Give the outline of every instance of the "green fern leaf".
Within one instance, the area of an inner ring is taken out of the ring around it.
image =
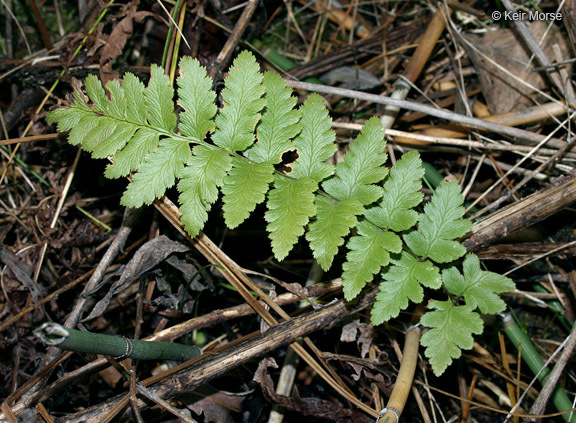
[[[173,100],[174,94],[174,90],[170,85],[170,80],[161,67],[153,64],[150,69],[150,80],[148,85],[144,92],[145,101],[149,125],[169,133],[173,132],[176,126],[177,120],[174,110],[174,105]]]
[[[444,263],[452,261],[464,255],[466,251],[465,247],[455,240],[464,235],[472,228],[472,222],[461,218],[464,214],[463,199],[458,182],[455,180],[449,183],[441,182],[430,202],[424,207],[424,214],[420,215],[418,227],[419,230],[404,235],[404,239],[408,247],[418,256],[429,258],[438,263]]]
[[[166,138],[161,140],[156,150],[149,154],[134,176],[132,181],[128,186],[121,199],[121,204],[127,206],[136,208],[146,204],[151,204],[154,200],[163,196],[166,190],[174,185],[176,178],[181,176],[185,163],[189,161],[192,155],[188,142],[179,139],[171,138]]]
[[[380,286],[380,291],[376,299],[371,315],[372,323],[376,325],[387,321],[397,316],[400,312],[408,307],[409,301],[419,303],[424,299],[422,285],[428,287],[438,289],[441,285],[440,270],[429,261],[420,262],[409,253],[403,251],[398,259],[391,259],[392,265],[385,270],[382,274],[384,280]]]
[[[186,57],[180,60],[180,77],[177,79],[178,87],[179,104],[186,110],[179,115],[180,119],[179,128],[182,133],[199,141],[203,141],[207,133],[213,131],[215,127],[214,121],[212,120],[217,111],[217,107],[215,104],[216,93],[211,89],[213,81],[206,74],[206,69],[199,64],[198,60]]]
[[[339,200],[350,198],[356,198],[364,205],[368,205],[379,199],[382,195],[382,188],[375,185],[386,177],[388,171],[383,165],[387,159],[387,155],[384,151],[386,144],[380,121],[376,116],[367,121],[356,141],[351,143],[349,150],[345,155],[343,161],[336,165],[336,176],[324,182],[322,186],[327,193]]]
[[[127,106],[126,109],[126,117],[128,121],[142,125],[146,125],[147,119],[146,104],[144,94],[144,85],[133,73],[126,73],[123,78],[122,86],[124,90],[124,95]]]
[[[430,306],[438,311],[426,312],[421,319],[422,325],[432,328],[421,337],[421,344],[426,347],[425,354],[429,359],[436,376],[440,376],[453,361],[461,356],[461,349],[472,349],[474,341],[472,334],[480,334],[483,330],[483,323],[478,313],[473,311],[474,307],[469,305],[456,306],[450,301],[433,301]]]
[[[318,187],[317,183],[309,178],[302,178],[295,180],[280,177],[276,177],[273,188],[268,195],[267,205],[268,209],[264,218],[268,222],[267,229],[270,234],[274,255],[280,261],[286,257],[304,231],[304,227],[308,224],[310,217],[316,213],[314,202],[315,197],[314,193]]]
[[[291,139],[301,131],[301,127],[298,123],[300,119],[300,111],[294,109],[298,99],[292,95],[292,91],[286,84],[285,80],[273,72],[265,72],[263,80],[266,91],[265,97],[266,101],[266,107],[257,129],[258,140],[247,152],[246,156],[250,158],[253,162],[260,163],[264,162],[274,164],[280,164],[282,153],[296,148]]]
[[[330,267],[335,256],[339,248],[344,242],[344,238],[357,223],[357,216],[363,213],[364,209],[361,203],[356,199],[347,199],[340,201],[335,201],[329,198],[322,196],[317,196],[315,203],[317,209],[317,213],[315,221],[311,223],[306,238],[309,242],[314,256],[322,268],[327,271]]]
[[[345,298],[350,301],[358,295],[366,284],[373,279],[374,275],[378,273],[382,267],[388,265],[390,258],[389,252],[400,253],[402,246],[402,242],[399,236],[391,232],[383,231],[371,224],[365,221],[360,221],[357,227],[358,235],[351,237],[347,244],[349,251],[347,255],[347,260],[344,264],[342,277],[343,281],[343,287]]]
[[[98,112],[105,113],[107,112],[109,102],[104,89],[100,80],[94,75],[88,75],[85,82],[86,93],[92,102],[95,108]]]
[[[159,132],[146,128],[140,128],[134,135],[127,146],[117,153],[114,158],[114,163],[107,166],[105,172],[105,176],[112,179],[127,176],[131,171],[140,167],[146,156],[157,148],[159,141]]]
[[[266,193],[273,178],[274,168],[272,164],[268,163],[251,163],[236,157],[233,161],[233,166],[230,172],[225,176],[222,188],[224,206],[223,208],[226,225],[232,229],[236,227],[249,217],[250,213],[255,209],[256,205],[264,201]]]
[[[293,166],[293,170],[290,176],[297,178],[307,177],[317,182],[320,182],[334,173],[334,165],[324,162],[335,153],[337,148],[334,142],[335,138],[335,134],[331,129],[332,121],[324,104],[323,98],[316,94],[311,94],[304,102],[301,108],[302,117],[301,121],[302,131],[294,141],[299,156]]]
[[[182,216],[181,220],[190,236],[195,237],[203,227],[208,217],[207,213],[218,197],[218,186],[222,185],[224,177],[231,168],[232,160],[229,154],[223,150],[212,148],[202,145],[196,145],[193,150],[193,156],[183,172],[177,188],[180,192],[179,201],[181,205],[180,210]]]
[[[374,207],[366,211],[365,215],[367,219],[379,227],[385,229],[390,229],[396,232],[406,231],[415,225],[418,219],[418,213],[412,209],[421,203],[423,195],[420,191],[422,184],[421,182],[424,175],[424,171],[420,157],[418,152],[414,150],[404,154],[394,167],[391,169],[390,174],[384,184],[384,194],[378,207]]]
[[[262,98],[265,89],[262,83],[263,76],[259,71],[259,66],[251,52],[243,51],[234,61],[228,76],[225,80],[225,87],[221,94],[225,104],[220,113],[216,118],[217,131],[213,134],[212,139],[215,144],[231,152],[243,151],[253,144],[255,138],[254,130],[260,117],[259,113],[267,102]]]
[[[463,275],[454,267],[450,267],[442,272],[443,283],[446,288],[451,294],[464,297],[466,304],[474,308],[478,307],[482,313],[493,314],[503,311],[506,307],[505,303],[497,294],[510,291],[516,288],[512,280],[504,276],[488,271],[482,271],[480,267],[480,262],[477,256],[473,254],[467,254],[463,262]]]

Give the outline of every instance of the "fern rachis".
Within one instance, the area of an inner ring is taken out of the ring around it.
[[[440,374],[463,349],[470,348],[472,335],[483,331],[479,313],[496,313],[506,306],[497,295],[514,287],[508,278],[481,270],[477,257],[469,253],[463,261],[463,274],[453,263],[465,254],[465,248],[456,240],[470,230],[472,224],[463,218],[462,196],[458,182],[442,183],[420,214],[416,210],[422,201],[422,163],[417,151],[407,152],[389,172],[386,164],[384,133],[377,118],[369,119],[338,165],[326,162],[337,149],[329,115],[320,95],[311,94],[298,109],[295,98],[283,79],[274,73],[260,73],[258,64],[250,53],[243,52],[235,60],[222,92],[223,108],[217,109],[211,80],[196,59],[181,59],[176,92],[178,105],[184,110],[178,116],[175,112],[174,91],[160,67],[152,66],[150,82],[146,88],[132,73],[106,85],[110,99],[97,77],[89,76],[85,82],[86,97],[76,83],[71,103],[50,112],[46,120],[57,124],[60,131],[70,131],[69,143],[79,144],[96,158],[110,156],[113,162],[106,170],[105,177],[116,178],[134,173],[121,201],[124,205],[138,207],[160,198],[172,186],[177,185],[183,225],[191,236],[197,235],[207,221],[210,209],[222,193],[225,223],[232,228],[240,225],[261,202],[266,204],[265,218],[274,254],[279,261],[285,258],[303,235],[321,266],[328,270],[341,246],[346,243],[347,251],[342,274],[346,299],[352,300],[380,273],[382,278],[381,287],[372,311],[372,322],[378,324],[395,317],[411,303],[423,301],[424,288],[444,291],[450,298],[446,301],[434,301],[421,323],[431,329],[421,338],[435,373]],[[285,151],[295,150],[298,155],[285,174],[274,169]]]

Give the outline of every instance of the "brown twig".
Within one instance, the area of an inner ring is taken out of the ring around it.
[[[247,26],[259,3],[257,0],[248,0],[244,9],[228,39],[215,60],[212,68],[210,69],[209,74],[215,81],[219,75],[220,75],[224,67],[228,64],[232,54]]]
[[[390,105],[409,110],[425,113],[431,116],[452,121],[467,127],[493,132],[508,136],[518,140],[522,140],[532,144],[537,144],[545,141],[547,137],[542,135],[533,133],[528,131],[491,122],[481,119],[469,117],[464,115],[406,100],[400,100],[385,96],[370,94],[358,91],[343,88],[331,87],[298,81],[288,80],[286,84],[295,89],[301,89],[313,92],[338,95],[343,97],[356,99],[379,104]],[[567,142],[550,137],[547,141],[550,146],[559,147],[563,147]]]

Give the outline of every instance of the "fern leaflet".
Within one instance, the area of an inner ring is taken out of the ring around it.
[[[181,205],[180,210],[182,216],[181,220],[187,231],[192,236],[197,236],[209,217],[207,213],[218,197],[218,188],[221,184],[226,174],[230,170],[232,163],[231,158],[227,152],[202,145],[194,146],[192,158],[184,169],[178,188],[180,192],[179,200]]]
[[[126,73],[123,78],[123,82],[122,86],[124,90],[124,97],[127,105],[126,112],[126,117],[128,121],[145,126],[147,122],[147,116],[146,105],[144,95],[144,85],[136,76],[131,73]]]
[[[107,114],[108,106],[108,99],[100,81],[95,75],[89,75],[86,79],[85,84],[86,92],[88,96],[93,103],[95,110],[103,114]]]
[[[257,130],[258,141],[247,152],[247,156],[256,163],[268,163],[275,164],[280,163],[282,154],[287,151],[296,148],[292,140],[301,130],[299,122],[301,115],[299,110],[294,109],[298,99],[292,95],[292,90],[286,85],[286,81],[276,74],[271,72],[265,72],[263,80],[266,91],[265,97],[266,101],[266,107]]]
[[[420,215],[418,227],[418,231],[412,231],[404,236],[405,243],[416,255],[430,259],[438,263],[446,263],[463,256],[467,249],[454,239],[464,235],[472,228],[472,222],[461,218],[464,214],[463,197],[460,192],[461,188],[457,181],[453,180],[449,183],[444,182],[440,184],[431,200],[424,208],[424,214]]]
[[[408,307],[409,300],[415,303],[419,303],[424,299],[422,285],[428,287],[438,289],[441,285],[440,270],[429,261],[422,262],[418,260],[410,254],[405,251],[401,253],[400,258],[391,260],[393,264],[387,270],[382,273],[383,281],[380,286],[380,291],[376,298],[371,317],[374,324],[380,324],[397,316],[404,309]]]
[[[302,119],[301,120],[302,130],[294,142],[297,148],[298,158],[294,164],[290,176],[297,179],[307,177],[317,182],[320,182],[334,173],[334,165],[324,162],[336,152],[335,135],[331,129],[332,121],[324,104],[322,97],[316,94],[311,94],[304,102],[301,108]]]
[[[390,258],[389,252],[400,253],[402,246],[402,242],[399,236],[392,232],[387,231],[383,231],[365,221],[360,221],[357,226],[358,236],[351,237],[347,244],[349,251],[347,255],[347,259],[343,266],[343,275],[342,273],[344,295],[347,300],[351,300],[357,296],[369,280],[373,279],[374,275],[378,273],[382,267],[388,265]]]
[[[268,222],[267,229],[270,234],[274,255],[279,260],[283,260],[288,254],[296,243],[298,239],[305,231],[304,227],[308,224],[310,217],[316,214],[316,208],[314,204],[315,197],[314,193],[318,187],[317,183],[309,178],[302,178],[295,180],[284,178],[275,178],[273,189],[269,193],[267,205],[268,209],[264,218]]]
[[[126,176],[132,171],[140,167],[146,156],[157,148],[159,141],[160,134],[153,130],[145,128],[140,128],[135,134],[126,147],[117,153],[114,158],[114,163],[107,166],[105,176],[111,179]]]
[[[456,306],[450,301],[433,301],[430,306],[438,311],[426,312],[421,319],[422,325],[432,328],[421,337],[421,344],[426,347],[425,354],[430,360],[435,375],[440,376],[454,359],[461,357],[461,349],[472,349],[474,341],[472,334],[480,334],[483,330],[483,322],[478,313],[473,311],[474,307],[468,305]]]
[[[384,183],[384,194],[381,201],[378,206],[367,210],[365,215],[367,219],[379,227],[399,232],[407,230],[413,227],[416,223],[418,219],[418,213],[412,209],[421,203],[423,195],[420,191],[422,184],[421,182],[424,175],[424,171],[420,157],[418,152],[414,150],[404,154],[394,167],[391,169],[390,174]]]
[[[216,118],[216,125],[220,131],[215,132],[212,138],[215,144],[231,152],[242,151],[251,146],[255,139],[254,132],[255,127],[260,117],[259,113],[267,102],[262,98],[265,89],[261,82],[263,77],[259,70],[259,66],[254,57],[248,52],[242,52],[234,61],[225,82],[226,86],[222,92],[222,96],[225,105]]]
[[[382,195],[382,188],[373,184],[380,182],[387,175],[388,171],[383,165],[386,161],[388,155],[384,152],[386,145],[380,121],[376,116],[367,121],[356,141],[350,143],[350,148],[344,157],[343,161],[336,165],[336,176],[323,182],[322,186],[328,194],[339,200],[354,198],[358,200],[364,205],[368,205],[379,199]]]
[[[180,60],[180,75],[177,80],[178,86],[178,90],[179,104],[184,108],[185,112],[179,115],[180,119],[179,128],[184,135],[199,141],[203,141],[208,132],[212,132],[215,128],[215,124],[213,119],[217,111],[217,107],[214,103],[216,97],[215,93],[211,90],[212,81],[206,74],[204,69],[197,60],[186,57]]]
[[[328,270],[331,266],[333,260],[339,248],[344,242],[344,238],[357,223],[357,216],[363,213],[364,209],[361,203],[356,199],[346,199],[338,202],[323,196],[317,196],[315,203],[317,210],[316,220],[310,224],[309,232],[306,234],[306,238],[309,242],[314,256],[320,265],[324,270]]]
[[[121,204],[132,207],[140,207],[145,204],[150,204],[156,199],[164,195],[166,189],[174,185],[177,178],[181,176],[186,162],[189,161],[192,155],[188,142],[174,138],[166,138],[161,140],[158,147],[153,152],[146,156],[146,159],[132,179],[121,199]]]
[[[126,119],[127,109],[127,103],[126,101],[123,87],[120,84],[119,80],[111,80],[106,86],[106,87],[110,93],[110,103],[108,104],[107,111],[109,115],[116,116],[123,120]]]
[[[175,129],[177,121],[174,111],[174,105],[173,101],[174,91],[170,84],[170,80],[161,67],[153,64],[150,69],[151,73],[150,80],[148,86],[144,91],[144,97],[147,113],[148,121],[151,126],[155,128],[159,128],[164,131],[171,134]]]
[[[454,295],[463,297],[466,303],[474,308],[478,307],[482,313],[493,314],[503,311],[506,307],[505,303],[497,294],[510,291],[515,288],[515,284],[507,277],[491,272],[481,270],[480,266],[480,262],[477,256],[473,254],[467,254],[462,264],[463,270],[463,275],[455,267],[451,267],[442,271],[442,277],[443,283],[448,292]]]
[[[258,204],[265,200],[265,195],[273,178],[274,166],[269,163],[252,163],[236,158],[233,162],[233,166],[231,170],[225,177],[222,189],[224,206],[223,207],[225,220],[228,227],[232,229],[236,227],[246,219]]]

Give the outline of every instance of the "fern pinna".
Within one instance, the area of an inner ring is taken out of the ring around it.
[[[347,237],[347,254],[342,273],[345,297],[352,301],[376,275],[381,274],[381,288],[372,311],[372,323],[379,324],[395,317],[412,302],[418,303],[424,300],[424,288],[442,290],[450,296],[444,301],[433,301],[420,322],[430,329],[421,339],[435,374],[441,374],[463,348],[472,348],[473,334],[482,333],[483,325],[479,313],[497,313],[506,307],[497,294],[515,288],[510,279],[481,269],[478,258],[470,253],[463,260],[463,274],[455,266],[445,267],[465,254],[465,249],[457,240],[470,230],[472,224],[464,218],[463,200],[458,182],[442,183],[420,214],[415,210],[423,200],[421,189],[424,171],[417,151],[407,152],[390,171],[386,166],[386,142],[378,118],[368,120],[340,163],[334,165],[328,162],[337,150],[331,119],[321,97],[313,93],[296,109],[297,99],[281,77],[271,72],[262,74],[254,57],[243,51],[235,60],[226,79],[222,93],[223,107],[217,108],[211,80],[197,60],[183,57],[177,82],[177,104],[183,111],[175,114],[174,90],[161,68],[153,64],[147,88],[134,74],[127,73],[122,80],[109,82],[104,89],[96,76],[89,76],[85,83],[86,97],[77,82],[70,103],[49,112],[47,121],[58,124],[59,131],[69,131],[69,143],[79,144],[95,158],[112,157],[104,175],[110,179],[133,175],[121,201],[124,206],[139,207],[163,196],[167,189],[177,184],[182,222],[190,236],[196,236],[205,224],[210,209],[221,193],[226,226],[234,229],[247,218],[259,203],[267,203],[265,217],[274,255],[279,260],[284,259],[304,234],[320,266],[327,270]],[[285,173],[276,169],[284,152],[297,151],[297,157]]]

